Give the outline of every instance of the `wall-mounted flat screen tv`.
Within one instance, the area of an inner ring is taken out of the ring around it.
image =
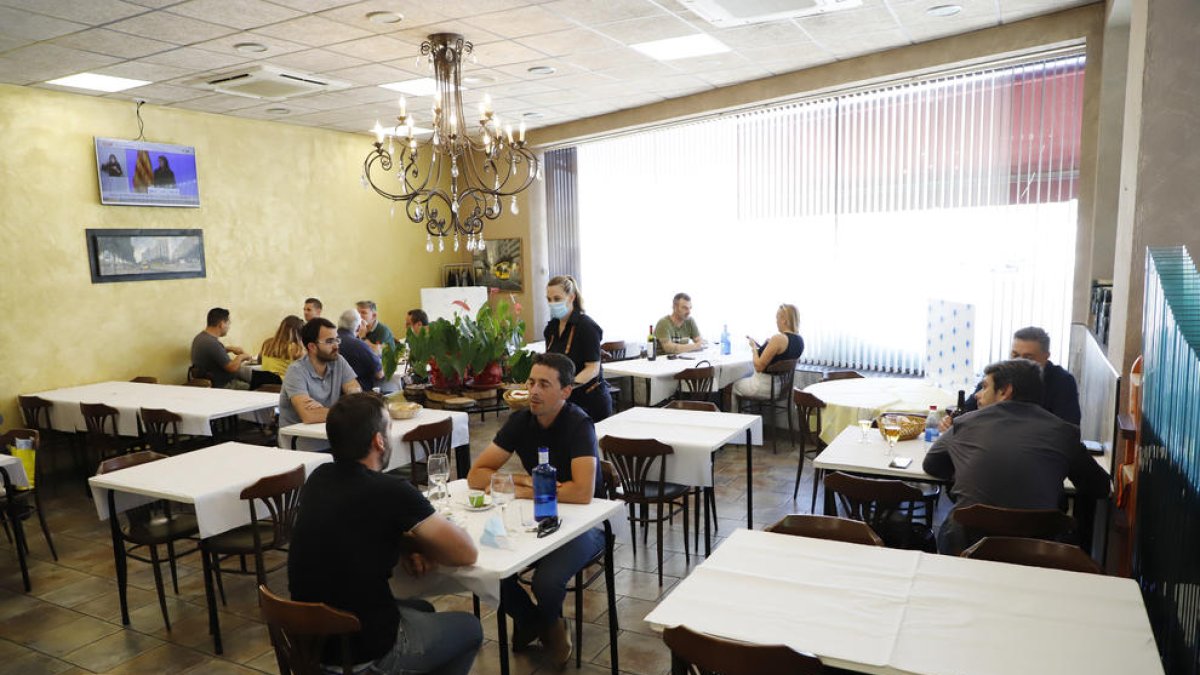
[[[200,206],[197,170],[194,147],[142,141],[101,138],[96,137],[95,144],[101,203],[108,205],[130,205],[196,207]]]

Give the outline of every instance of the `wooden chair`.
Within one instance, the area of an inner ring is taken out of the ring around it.
[[[673,400],[666,403],[665,408],[689,410],[707,412],[720,412],[720,409],[715,402],[707,401]],[[705,494],[704,506],[710,513],[714,531],[717,531],[717,510],[715,496],[715,492],[711,489],[696,488],[697,500],[697,505],[701,504],[701,493]],[[696,551],[699,551],[699,544],[701,511],[698,507],[695,512],[694,534]],[[715,465],[715,452],[710,459]]]
[[[1102,572],[1096,562],[1077,546],[1029,538],[990,536],[982,539],[961,553],[963,557],[1022,565],[1064,570],[1084,573],[1101,574]]]
[[[872,546],[884,546],[884,542],[865,522],[841,517],[806,514],[792,514],[767,527],[765,531],[782,534],[832,540]]]
[[[917,524],[914,517],[917,506],[925,500],[925,494],[920,488],[900,480],[867,478],[835,472],[826,476],[824,480],[825,490],[831,493],[846,517],[864,522],[891,548],[917,548],[931,552],[936,551],[929,523]]]
[[[609,341],[601,344],[601,359],[602,363],[606,363],[614,361],[621,361],[626,359],[627,347],[625,341]],[[609,380],[609,392],[611,397],[614,410],[619,410],[621,400],[622,388],[614,385]],[[632,386],[630,388],[632,397]]]
[[[690,410],[708,412],[720,412],[720,409],[716,403],[709,401],[673,400],[667,403],[663,408]]]
[[[165,545],[175,593],[179,594],[176,564],[177,558],[192,553],[195,548],[177,554],[174,543],[199,534],[195,515],[171,512],[171,502],[162,500],[135,507],[124,512],[124,524],[119,523],[114,490],[106,493],[114,544],[124,542],[115,547],[118,588],[123,625],[130,625],[127,597],[127,557],[151,564],[161,611],[167,630],[171,629],[160,565],[158,546]],[[105,460],[99,464],[97,476],[167,458],[165,455],[148,451],[141,451]],[[149,549],[149,558],[136,552],[140,549]]]
[[[793,389],[795,370],[797,359],[789,359],[777,362],[765,368],[763,372],[771,376],[771,387],[767,396],[763,397],[749,397],[739,396],[738,402],[739,412],[763,415],[766,411],[783,410],[787,415],[790,438],[794,442],[794,430],[791,413],[793,404],[791,393]],[[777,432],[772,432],[772,439],[773,452],[777,452]]]
[[[636,523],[642,523],[647,529],[650,523],[656,523],[659,586],[662,585],[663,539],[663,522],[673,518],[676,513],[682,512],[683,517],[685,560],[690,562],[688,539],[689,486],[666,482],[665,477],[665,458],[675,452],[672,447],[652,439],[628,439],[610,436],[605,436],[598,441],[607,461],[612,462],[620,479],[622,490],[620,498],[627,503],[634,551],[636,555]],[[651,516],[648,509],[652,505],[657,507],[657,516]],[[635,515],[635,507],[641,507],[639,515]],[[668,509],[664,515],[664,506]]]
[[[260,384],[254,391],[270,393],[280,393],[281,391],[282,385],[277,383]]]
[[[24,427],[38,431],[40,436],[40,451],[45,461],[52,452],[56,456],[62,451],[66,451],[72,458],[75,470],[84,481],[91,471],[86,464],[83,449],[75,443],[75,435],[57,431],[52,427],[51,414],[54,403],[36,396],[18,396],[19,405],[24,421]]]
[[[85,453],[91,453],[85,460],[87,466],[95,465],[117,455],[125,454],[131,448],[131,443],[119,436],[117,424],[119,413],[117,409],[105,404],[79,403],[80,409],[86,425],[85,442]]]
[[[291,601],[280,597],[271,592],[264,583],[258,589],[260,610],[264,621],[267,625],[281,675],[301,675],[318,674],[324,672],[320,660],[326,641],[330,637],[340,637],[343,675],[350,675],[354,672],[350,647],[350,636],[362,629],[358,618],[351,613],[333,608],[323,603],[308,603]]]
[[[140,408],[139,413],[140,434],[146,449],[159,453],[169,455],[179,454],[184,451],[182,436],[179,432],[179,425],[182,421],[182,416],[164,409]]]
[[[783,645],[758,645],[737,641],[732,641],[695,632],[684,626],[663,629],[663,640],[671,652],[671,674],[676,675],[759,675],[766,673],[785,675],[816,675],[824,672],[821,662],[814,656],[796,652]]]
[[[713,394],[713,387],[716,369],[706,360],[702,360],[695,367],[684,369],[673,376],[678,386],[672,397],[676,400],[709,401]]]
[[[153,376],[138,376],[131,379],[130,382],[135,383],[158,384],[158,379]]]
[[[7,522],[12,522],[11,536],[16,551],[24,588],[27,593],[32,590],[27,558],[28,554],[28,548],[21,517],[16,500],[6,498],[0,503],[3,507],[3,516],[6,534],[9,534]],[[17,490],[7,469],[0,466],[0,486],[6,495],[16,494]]]
[[[268,550],[286,550],[296,518],[299,495],[307,472],[302,464],[294,469],[262,478],[241,491],[240,498],[247,502],[251,520],[250,524],[201,540],[201,551],[209,557],[219,589],[221,573],[254,574],[259,584],[266,584],[267,574],[283,567],[286,561],[267,569],[263,554]],[[238,570],[221,567],[220,562],[233,556],[241,558]],[[254,570],[247,569],[246,558],[252,554],[255,562]]]
[[[428,486],[428,457],[433,454],[444,454],[449,456],[452,444],[453,422],[449,417],[438,422],[421,425],[406,433],[400,441],[409,445],[412,462],[408,465],[395,470],[391,473],[404,477],[415,486]]]
[[[793,402],[796,407],[799,430],[800,450],[792,500],[795,500],[801,480],[804,463],[807,454],[806,447],[808,442],[812,442],[814,456],[822,451],[826,445],[819,436],[822,428],[822,412],[826,404],[813,394],[793,389]],[[810,512],[814,514],[819,481],[819,476],[814,476]]]
[[[29,472],[27,463],[26,468],[27,479],[29,483],[27,487],[15,487],[11,489],[6,485],[3,495],[0,495],[0,517],[3,521],[6,536],[9,536],[8,523],[28,519],[36,515],[44,538],[53,558],[56,562],[58,558],[45,517],[45,512],[40,499],[39,486],[44,484],[43,475],[44,462],[39,461],[40,449],[40,433],[32,429],[12,429],[0,436],[0,452],[8,453],[8,447],[16,445],[16,439],[32,440],[32,456],[33,472]],[[18,538],[24,544],[26,556],[29,549],[23,536]]]
[[[1013,509],[976,504],[962,508],[955,508],[950,515],[967,533],[969,543],[973,543],[980,538],[989,536],[1030,538],[1055,540],[1074,533],[1074,521],[1067,515],[1056,509]]]
[[[212,388],[212,384],[211,380],[203,378],[189,378],[184,384],[183,386],[187,386],[205,388]]]
[[[828,381],[848,379],[861,379],[865,377],[856,371],[850,370],[852,371],[830,371],[825,374],[824,381]]]

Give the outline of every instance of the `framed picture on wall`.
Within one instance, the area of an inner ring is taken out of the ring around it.
[[[473,254],[473,262],[475,270],[475,283],[504,291],[522,292],[523,288],[522,278],[523,268],[520,238],[508,238],[506,239],[485,240],[482,250],[476,250]]]
[[[202,229],[86,229],[86,235],[92,283],[101,283],[206,277],[206,270]]]

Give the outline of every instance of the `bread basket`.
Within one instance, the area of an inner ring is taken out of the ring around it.
[[[886,439],[884,432],[884,418],[892,418],[900,424],[901,430],[899,441],[912,440],[922,435],[924,431],[926,420],[924,416],[898,413],[885,413],[876,418],[876,423],[880,434]]]
[[[507,405],[514,411],[529,408],[529,393],[527,389],[509,389],[504,392],[503,398]]]

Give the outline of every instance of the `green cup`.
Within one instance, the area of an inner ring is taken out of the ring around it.
[[[484,506],[486,495],[482,490],[469,490],[467,497],[469,505],[474,508],[480,508]]]

